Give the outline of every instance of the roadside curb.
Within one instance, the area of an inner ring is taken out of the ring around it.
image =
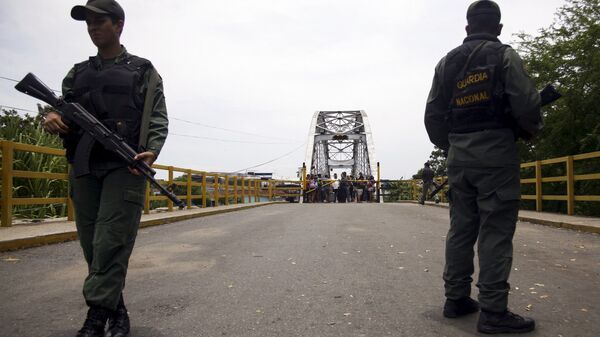
[[[18,250],[65,242],[77,240],[78,238],[76,230],[70,230],[63,232],[29,237],[3,241],[0,241],[0,252],[5,252]],[[142,219],[140,222],[140,228],[152,227],[190,219],[243,210],[281,203],[279,202],[265,202],[263,203],[252,204],[245,206],[230,208],[224,208],[214,207],[217,209],[203,212],[182,214],[179,215],[175,214],[169,217],[154,219]]]
[[[529,216],[525,216],[519,215],[518,220],[523,222],[527,222],[535,224],[558,228],[573,230],[590,233],[600,234],[600,227],[587,225],[584,224],[572,223],[561,221],[557,221],[537,218]],[[425,205],[428,206],[443,208],[449,208],[448,204],[438,204],[426,202]],[[418,204],[418,201],[408,200],[403,200],[398,203],[405,203]]]
[[[553,221],[541,219],[534,218],[525,216],[519,216],[519,221],[528,222],[540,225],[550,226],[552,227],[573,230],[590,233],[600,234],[600,227],[591,226],[580,224],[569,223],[558,221]]]

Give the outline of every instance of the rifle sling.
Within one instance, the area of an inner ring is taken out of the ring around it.
[[[149,129],[149,125],[150,119],[154,105],[154,101],[159,79],[158,73],[152,68],[149,77],[149,81],[144,102],[144,106],[143,110],[142,119],[140,126],[140,133],[139,144],[141,149],[145,150],[147,145]]]

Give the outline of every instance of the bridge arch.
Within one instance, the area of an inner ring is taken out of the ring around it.
[[[345,170],[356,178],[361,172],[366,177],[377,174],[374,143],[367,114],[362,110],[351,110],[349,111],[316,111],[313,116],[309,132],[305,161],[307,172],[313,174],[330,175],[334,169]]]

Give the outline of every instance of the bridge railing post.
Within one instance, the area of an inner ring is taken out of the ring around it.
[[[244,177],[241,177],[241,200],[242,204],[244,204],[246,203],[245,196],[245,187],[246,181]]]
[[[151,186],[149,182],[150,181],[146,181],[145,195],[144,210],[144,214],[149,214],[150,210],[150,203],[151,203],[150,199],[151,195]]]
[[[574,169],[574,160],[573,156],[568,156],[566,162],[567,187],[567,215],[574,215],[575,207],[575,202]]]
[[[167,188],[170,189],[175,195],[175,187],[173,183],[173,166],[169,166],[168,169],[168,184]],[[173,202],[169,199],[167,199],[168,211],[171,212],[173,211]]]
[[[258,202],[259,200],[260,182],[256,180],[254,182],[254,202]]]
[[[13,143],[8,141],[1,141],[2,157],[2,184],[1,215],[1,227],[8,227],[12,226],[13,200],[13,160],[14,154]]]
[[[234,204],[238,204],[238,175],[234,176]]]
[[[219,206],[219,190],[220,186],[219,181],[219,176],[218,174],[214,174],[213,176],[214,180],[213,185],[213,206]]]
[[[187,171],[187,186],[186,184],[187,190],[187,209],[191,209],[192,207],[192,171],[193,170],[189,169]]]
[[[541,212],[543,207],[542,204],[542,172],[541,165],[542,167],[541,160],[540,162],[539,160],[535,162],[535,177],[536,181],[535,185],[536,195],[536,211]]]
[[[202,192],[201,190],[202,196],[202,208],[206,208],[207,206],[207,189],[206,172],[202,172],[202,180],[201,185]]]
[[[229,205],[229,176],[227,175],[224,176],[225,182],[225,205]]]

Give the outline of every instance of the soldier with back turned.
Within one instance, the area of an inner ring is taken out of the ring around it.
[[[494,1],[482,0],[471,4],[467,11],[467,36],[462,44],[448,53],[437,65],[425,112],[425,124],[430,140],[441,149],[448,151],[448,168],[450,211],[450,225],[446,245],[446,262],[443,275],[446,300],[443,311],[444,317],[455,318],[480,311],[477,330],[484,333],[516,333],[532,331],[535,327],[534,320],[517,315],[508,310],[509,276],[511,270],[513,250],[512,242],[517,220],[520,195],[520,164],[516,143],[517,136],[532,138],[541,128],[540,97],[524,68],[522,60],[512,48],[501,43],[498,39],[502,29],[500,8]],[[477,285],[479,289],[478,302],[470,298],[474,255],[473,247],[477,241],[480,271]]]

